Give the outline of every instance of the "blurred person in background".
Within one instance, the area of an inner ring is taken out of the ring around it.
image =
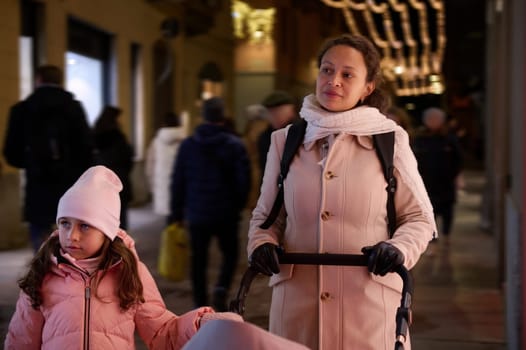
[[[259,104],[254,104],[246,107],[245,112],[247,123],[243,134],[243,138],[250,159],[251,167],[251,189],[248,201],[247,202],[247,208],[251,210],[255,207],[259,193],[262,176],[262,172],[260,168],[260,155],[258,151],[258,139],[262,132],[266,130],[269,126],[268,116],[268,112],[267,108]]]
[[[418,162],[418,169],[423,179],[436,216],[441,218],[441,237],[448,245],[454,218],[454,207],[457,198],[458,182],[461,175],[463,164],[463,153],[457,136],[448,128],[446,112],[434,106],[423,111],[422,120],[423,124],[418,130],[414,138],[413,149]]]
[[[220,272],[213,291],[212,305],[216,310],[225,311],[228,294],[238,262],[239,252],[239,237],[238,228],[241,212],[245,208],[250,186],[250,165],[246,149],[241,139],[225,127],[225,107],[223,99],[216,97],[204,100],[201,111],[204,122],[196,128],[194,134],[183,141],[176,156],[171,185],[171,213],[168,222],[185,224],[189,231],[191,246],[191,274],[194,302],[196,306],[208,305],[208,290],[207,275],[209,246],[213,236],[217,238],[222,257]]]
[[[412,121],[410,116],[405,109],[393,105],[388,108],[386,112],[386,116],[390,119],[394,121],[403,128],[407,132],[409,136],[411,141],[414,135],[414,129]]]
[[[56,209],[60,197],[93,162],[93,139],[83,106],[72,94],[63,88],[63,72],[59,67],[52,65],[42,65],[35,71],[35,90],[24,100],[11,107],[7,126],[3,151],[6,161],[12,166],[25,170],[24,210],[23,217],[29,224],[30,239],[33,250],[36,252],[46,238],[54,229]]]
[[[115,172],[123,184],[123,190],[119,193],[121,200],[121,209],[120,216],[121,226],[124,230],[128,228],[128,217],[127,213],[129,204],[133,198],[133,190],[130,177],[133,166],[133,159],[134,153],[133,148],[121,128],[119,119],[122,112],[120,108],[113,106],[105,106],[96,121],[94,127],[94,136],[97,155],[97,163],[106,166]]]
[[[183,112],[180,119],[175,112],[170,112],[165,115],[163,124],[158,130],[148,148],[146,160],[146,174],[149,184],[152,197],[153,207],[153,211],[157,214],[162,215],[167,217],[170,213],[170,185],[175,158],[181,142],[188,136],[188,113]]]
[[[261,133],[258,139],[258,149],[261,174],[263,174],[265,167],[267,155],[271,141],[271,135],[273,131],[280,129],[294,122],[298,117],[294,100],[290,94],[284,91],[276,90],[265,97],[261,104],[266,108],[267,108],[269,124],[268,128]]]

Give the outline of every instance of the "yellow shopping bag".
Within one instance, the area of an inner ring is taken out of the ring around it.
[[[177,224],[171,224],[162,231],[160,245],[160,250],[158,260],[158,271],[161,276],[173,281],[181,281],[185,279],[187,273],[189,257],[189,242],[187,234],[182,226]]]

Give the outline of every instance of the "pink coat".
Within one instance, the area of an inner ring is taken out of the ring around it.
[[[167,310],[153,278],[145,265],[139,261],[138,268],[143,285],[145,302],[124,312],[120,309],[115,293],[119,263],[111,267],[99,285],[98,291],[99,299],[92,294],[90,299],[85,299],[86,287],[90,285],[91,278],[72,265],[60,263],[53,267],[51,272],[45,277],[42,288],[44,299],[43,303],[37,310],[33,309],[27,295],[22,291],[16,305],[16,310],[10,322],[5,344],[5,350],[54,349],[83,349],[84,332],[89,332],[89,349],[119,350],[124,349],[135,349],[134,333],[136,329],[149,349],[180,349],[197,331],[197,323],[200,316],[207,312],[213,312],[210,308],[200,308],[178,316]]]
[[[387,198],[385,179],[370,136],[357,136],[342,134],[321,139],[310,149],[301,146],[285,181],[284,207],[275,224],[266,230],[259,228],[269,213],[277,192],[276,180],[279,173],[279,163],[283,150],[287,129],[282,129],[273,133],[260,197],[251,218],[247,251],[249,256],[256,247],[266,242],[283,245],[286,251],[299,252],[361,254],[361,248],[388,239],[386,202]],[[301,343],[312,349],[335,350],[367,350],[392,349],[395,341],[395,314],[400,302],[401,280],[395,273],[382,277],[369,274],[365,267],[312,266],[305,265],[280,265],[281,273],[271,276],[270,285],[273,289],[270,316],[270,332]],[[398,228],[390,242],[400,249],[404,255],[406,268],[412,268],[432,237],[435,222],[430,222],[405,182],[400,180],[400,173],[394,172],[399,180],[395,198]],[[397,130],[396,137],[407,137],[407,133]],[[407,143],[406,157],[414,158]],[[322,160],[324,152],[328,153],[324,165]],[[328,142],[328,147],[323,147],[323,142]],[[405,349],[411,349],[408,341]]]

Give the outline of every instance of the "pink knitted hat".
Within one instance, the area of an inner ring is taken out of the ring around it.
[[[100,230],[113,241],[119,231],[120,219],[120,209],[121,205],[120,200],[119,193],[122,189],[122,183],[116,174],[109,169],[103,166],[94,166],[85,171],[79,178],[72,187],[67,190],[61,198],[58,205],[56,221],[63,217],[70,217],[84,221]]]

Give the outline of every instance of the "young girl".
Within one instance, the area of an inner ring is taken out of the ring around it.
[[[6,337],[4,349],[134,349],[134,334],[135,328],[149,349],[179,349],[194,335],[202,324],[211,319],[241,319],[238,315],[231,313],[214,313],[210,307],[202,307],[178,316],[167,310],[154,280],[146,267],[138,258],[133,241],[119,226],[120,203],[119,194],[123,186],[115,173],[103,166],[96,166],[87,170],[61,198],[58,205],[57,216],[58,230],[44,243],[31,262],[29,272],[18,281],[21,291]]]

